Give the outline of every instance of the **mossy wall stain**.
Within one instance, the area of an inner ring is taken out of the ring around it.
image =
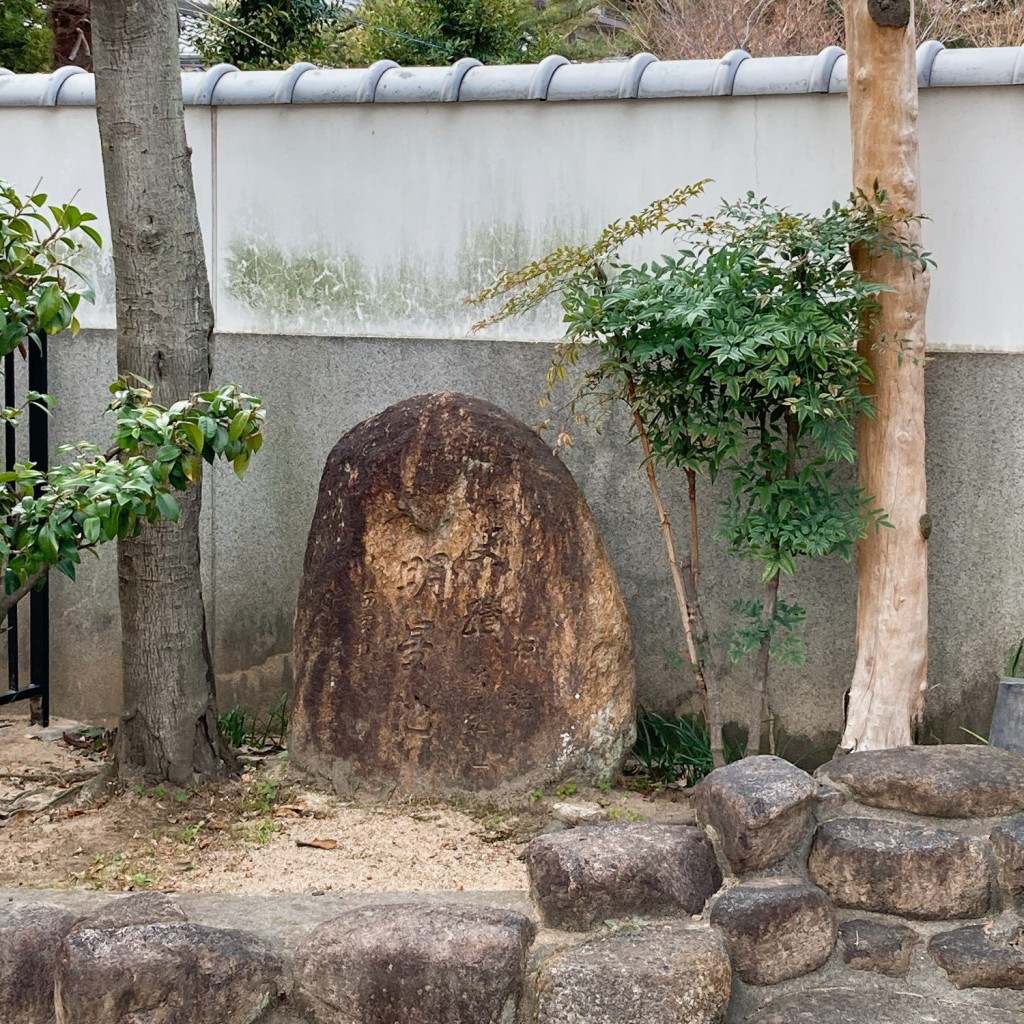
[[[84,277],[94,290],[94,302],[91,304],[83,302],[78,311],[78,315],[85,325],[91,327],[101,327],[114,326],[116,317],[114,268],[112,252],[109,243],[102,249],[90,245],[80,250],[72,262],[74,269]],[[71,282],[77,286],[82,282]]]
[[[267,330],[335,333],[347,331],[392,334],[406,329],[423,336],[463,337],[484,313],[483,307],[467,305],[465,300],[492,282],[499,272],[521,265],[558,247],[590,237],[586,228],[552,224],[536,236],[522,223],[491,225],[467,235],[451,258],[404,254],[388,267],[370,267],[357,253],[320,247],[303,250],[282,248],[271,239],[238,238],[231,243],[225,262],[227,294],[258,315],[259,326]],[[554,301],[522,319],[520,326],[528,335],[548,339],[561,336],[561,313]]]

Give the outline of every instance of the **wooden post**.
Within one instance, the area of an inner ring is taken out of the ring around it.
[[[893,527],[871,532],[858,548],[857,658],[851,687],[847,722],[841,746],[849,750],[881,749],[912,744],[912,723],[921,715],[927,680],[927,539],[924,411],[925,314],[929,283],[927,272],[912,260],[875,257],[863,250],[854,252],[854,265],[868,279],[885,284],[891,291],[881,294],[879,315],[862,335],[860,347],[874,374],[875,418],[862,417],[858,427],[859,480],[863,489],[886,511]],[[888,193],[887,208],[912,214],[918,213],[918,105],[913,0],[846,0],[845,8],[854,186],[871,198],[878,187]],[[919,221],[909,221],[898,228],[908,243],[919,241]]]

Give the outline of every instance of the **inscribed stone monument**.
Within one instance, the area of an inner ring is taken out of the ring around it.
[[[296,680],[291,752],[295,764],[331,781],[341,793],[437,795],[465,792],[510,797],[566,777],[597,780],[617,770],[632,733],[635,682],[630,628],[617,582],[591,514],[567,469],[531,430],[493,405],[460,395],[445,393],[408,399],[354,428],[337,443],[325,467],[307,549],[294,633]]]

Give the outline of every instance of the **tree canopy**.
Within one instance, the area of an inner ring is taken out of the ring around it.
[[[46,5],[38,0],[3,0],[0,10],[0,66],[16,73],[28,73],[49,71],[52,63],[53,35],[50,28]]]
[[[629,45],[629,37],[605,32],[590,0],[555,0],[539,4],[532,0],[365,0],[351,11],[323,0],[225,0],[210,14],[198,17],[188,35],[204,63],[228,62],[247,69],[283,67],[302,59],[324,64],[367,66],[380,59],[390,59],[407,66],[448,64],[467,56],[492,64],[533,62],[556,52],[571,59],[596,59],[620,53]]]

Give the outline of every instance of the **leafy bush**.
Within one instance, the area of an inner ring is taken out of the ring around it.
[[[73,579],[83,550],[93,551],[104,542],[137,534],[145,525],[163,519],[177,521],[179,509],[174,493],[200,482],[202,463],[224,457],[241,476],[263,441],[264,412],[259,399],[228,385],[190,396],[165,408],[153,402],[150,385],[138,378],[120,378],[110,385],[114,416],[113,445],[107,453],[86,442],[57,449],[64,461],[45,472],[25,461],[0,474],[0,567],[4,584],[0,615],[13,605],[54,567]],[[0,180],[0,355],[11,353],[67,329],[74,335],[79,327],[76,312],[82,299],[92,300],[91,288],[69,263],[85,244],[101,244],[92,223],[96,217],[70,204],[48,205],[44,192],[22,198],[12,186]],[[29,391],[22,406],[4,408],[0,419],[17,428],[30,404],[52,407],[53,397]]]
[[[505,298],[501,309],[477,324],[478,328],[529,309],[553,293],[561,297],[568,340],[559,346],[548,374],[548,397],[586,350],[593,358],[568,406],[574,420],[586,419],[579,404],[584,397],[615,398],[626,404],[663,533],[690,659],[702,698],[715,763],[722,763],[720,693],[700,591],[698,480],[725,477],[729,485],[716,530],[734,555],[759,564],[765,589],[760,597],[742,596],[735,605],[742,619],[731,633],[730,657],[755,655],[747,753],[759,749],[770,658],[799,664],[804,650],[794,628],[804,619],[804,608],[778,599],[781,576],[795,573],[798,557],[836,554],[849,560],[859,537],[886,524],[884,512],[837,470],[855,459],[855,418],[871,412],[870,371],[857,347],[862,327],[874,315],[881,286],[861,278],[851,264],[851,252],[858,247],[927,265],[928,255],[903,241],[904,212],[888,212],[886,195],[858,195],[815,216],[778,209],[751,194],[710,217],[679,217],[675,211],[703,190],[703,181],[656,201],[636,215],[608,226],[592,244],[565,247],[505,275],[475,299]],[[680,560],[657,478],[657,467],[681,470],[687,478],[690,522],[688,557]],[[653,232],[674,235],[674,251],[636,266],[622,259],[623,244]]]

